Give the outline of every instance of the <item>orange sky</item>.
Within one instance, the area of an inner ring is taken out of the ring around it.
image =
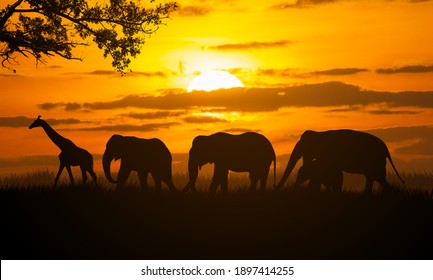
[[[194,136],[222,131],[237,133],[248,130],[259,131],[271,140],[278,156],[290,153],[301,133],[306,129],[321,130],[348,128],[368,131],[380,137],[387,143],[396,162],[405,170],[433,170],[433,32],[433,1],[387,0],[346,0],[264,1],[228,0],[220,1],[199,0],[195,1],[179,1],[180,10],[172,15],[172,19],[147,41],[142,53],[131,65],[134,72],[122,77],[112,71],[110,59],[104,60],[101,53],[93,46],[74,50],[76,55],[83,57],[84,61],[66,61],[59,58],[48,58],[46,64],[36,67],[33,60],[20,58],[15,74],[6,69],[0,69],[0,101],[2,105],[0,116],[0,173],[15,172],[22,167],[35,169],[45,167],[40,162],[41,156],[56,155],[60,152],[40,129],[28,130],[28,126],[38,114],[51,121],[55,129],[95,155],[103,154],[106,142],[112,134],[134,135],[145,138],[157,137],[164,141],[173,153],[187,153]],[[209,93],[185,93],[189,84],[199,73],[213,69],[226,70],[239,78],[247,88]],[[0,0],[0,8],[13,1]],[[282,167],[287,162],[278,162]]]

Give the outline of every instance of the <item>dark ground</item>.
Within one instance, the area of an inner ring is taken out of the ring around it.
[[[388,195],[375,195],[369,198],[357,193],[320,193],[284,191],[269,191],[264,193],[240,191],[227,194],[188,193],[184,194],[145,192],[134,189],[118,192],[108,191],[92,187],[63,187],[53,191],[43,188],[36,188],[32,190],[0,189],[1,205],[1,259],[313,259],[433,259],[433,201],[427,193],[401,191]]]

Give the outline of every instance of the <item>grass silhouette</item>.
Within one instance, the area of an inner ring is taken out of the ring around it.
[[[365,196],[358,192],[345,191],[341,193],[298,191],[287,188],[280,191],[252,192],[247,191],[247,178],[240,176],[231,176],[232,189],[228,194],[219,193],[212,195],[206,192],[210,177],[203,176],[195,193],[172,193],[165,189],[161,192],[141,190],[133,177],[128,183],[128,187],[121,191],[115,191],[109,183],[99,185],[73,186],[62,184],[55,189],[51,187],[54,174],[47,171],[37,171],[29,174],[9,176],[1,179],[1,202],[2,246],[0,251],[2,259],[431,259],[433,255],[432,247],[433,225],[433,204],[428,187],[415,189],[401,188],[386,194],[378,192],[371,196]],[[186,174],[175,174],[175,183],[178,188],[183,187],[187,180]],[[423,179],[412,174],[424,183],[432,178],[427,176]]]

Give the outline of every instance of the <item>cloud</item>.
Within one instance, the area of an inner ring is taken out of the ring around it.
[[[186,17],[192,17],[205,16],[209,14],[214,11],[212,7],[208,6],[200,5],[192,5],[188,6],[179,6],[176,12],[178,15]]]
[[[366,112],[370,114],[381,115],[411,115],[418,114],[422,113],[422,111],[418,111],[400,110],[368,110],[364,112]]]
[[[401,142],[405,141],[409,143],[400,147],[395,150],[395,152],[399,153],[415,155],[429,156],[433,156],[433,125],[428,125],[424,126],[418,126],[400,127],[384,128],[365,131],[377,136],[386,142]],[[413,141],[406,141],[411,140]]]
[[[359,68],[335,68],[333,69],[325,70],[321,71],[311,72],[311,74],[316,75],[329,75],[334,76],[351,75],[359,73],[368,71],[367,69]]]
[[[5,74],[1,73],[0,76],[0,77],[7,78],[22,78],[26,76],[15,74]]]
[[[211,94],[196,91],[188,93],[187,92],[157,96],[143,95],[129,95],[117,100],[105,102],[82,103],[83,108],[94,110],[103,110],[129,108],[133,108],[165,110],[183,110],[204,107],[217,108],[222,111],[258,112],[275,111],[284,107],[328,107],[351,106],[365,106],[373,104],[385,104],[382,108],[388,110],[401,107],[433,108],[433,91],[403,92],[382,92],[367,90],[363,90],[359,87],[338,82],[329,82],[325,83],[277,88],[240,88],[220,90],[215,91]]]
[[[34,122],[35,118],[31,118],[23,116],[17,116],[15,117],[0,117],[0,127],[7,127],[14,128],[23,127],[27,127]],[[82,123],[80,120],[72,118],[67,118],[69,119],[45,119],[50,125],[69,124],[75,124]]]
[[[394,110],[382,109],[370,110],[365,108],[365,106],[357,105],[353,106],[345,106],[337,108],[329,109],[325,110],[325,112],[334,113],[356,112],[362,112],[375,115],[411,115],[418,114],[422,113],[422,111],[400,110]]]
[[[84,128],[78,128],[73,130],[82,131],[115,131],[119,132],[132,131],[138,131],[143,132],[156,131],[162,129],[167,129],[173,126],[178,125],[180,124],[176,122],[170,122],[168,123],[153,123],[141,125],[121,125],[103,126]]]
[[[260,76],[293,76],[295,72],[294,71],[293,69],[287,68],[285,69],[258,69],[257,71],[257,75]]]
[[[55,102],[57,103],[45,102],[47,103],[42,103],[37,105],[38,107],[39,108],[43,110],[50,110],[55,109],[61,107],[65,107],[63,108],[67,111],[76,111],[82,109],[81,104],[77,103],[71,103]]]
[[[85,72],[69,72],[64,74],[69,75],[85,75],[98,76],[102,76],[123,77],[142,77],[151,78],[153,77],[166,78],[169,74],[162,71],[151,71],[147,72],[139,71],[134,71],[128,72],[125,74],[121,74],[115,71],[109,70],[93,70],[95,71]]]
[[[43,110],[51,110],[56,108],[60,106],[62,106],[63,103],[55,103],[48,102],[40,104],[36,105],[39,106],[37,107]]]
[[[306,72],[300,73],[298,70],[289,68],[281,69],[274,69],[257,69],[257,76],[272,76],[291,77],[304,79],[305,78],[310,78],[313,76],[338,76],[353,75],[359,73],[368,71],[368,69],[362,68],[337,68],[329,69],[318,71]]]
[[[81,109],[81,105],[77,103],[67,103],[63,106],[65,106],[65,110],[68,111],[75,111]]]
[[[223,132],[237,134],[239,134],[247,132],[254,132],[259,133],[262,131],[259,129],[255,129],[257,130],[252,129],[236,128],[232,128],[224,130],[223,131]]]
[[[271,9],[276,10],[281,10],[295,8],[303,8],[315,5],[318,5],[330,3],[341,1],[346,1],[344,0],[299,0],[289,3],[286,2],[277,4],[272,6]]]
[[[340,2],[350,2],[348,1],[356,2],[352,0],[296,0],[288,3],[286,2],[282,2],[277,4],[270,7],[270,9],[275,10],[281,10],[297,8],[305,8],[326,4]],[[415,3],[428,2],[432,0],[402,0],[404,2]]]
[[[137,113],[133,112],[126,114],[121,115],[123,116],[135,119],[158,119],[172,117],[176,117],[187,114],[185,113],[187,112],[182,112],[164,111],[157,111],[157,112]]]
[[[59,65],[51,65],[47,66],[44,67],[47,67],[49,69],[60,69],[65,68],[63,66]]]
[[[192,117],[187,117],[183,119],[185,122],[190,123],[200,124],[205,123],[226,123],[229,121],[220,118],[209,116],[190,116]]]
[[[207,48],[211,50],[222,51],[227,51],[244,50],[257,49],[274,48],[281,47],[285,47],[291,44],[292,44],[292,42],[287,40],[278,40],[280,41],[260,42],[251,42],[243,43],[223,44],[214,46],[210,46]]]
[[[19,116],[15,117],[0,117],[0,127],[27,127],[35,120],[24,116]]]
[[[125,75],[126,77],[130,76],[145,77],[149,78],[154,77],[164,78],[168,77],[169,74],[162,71],[147,72],[139,71],[132,71],[134,72],[129,72],[126,74]],[[172,74],[174,73],[169,73]]]
[[[390,74],[409,73],[422,73],[433,72],[433,65],[426,66],[420,65],[410,65],[412,66],[407,66],[396,68],[386,68],[378,69],[375,71],[379,74]]]

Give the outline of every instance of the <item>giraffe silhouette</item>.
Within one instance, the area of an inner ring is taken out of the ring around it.
[[[71,184],[74,185],[74,181],[73,176],[71,170],[71,166],[80,166],[81,172],[82,172],[83,184],[84,186],[86,184],[87,176],[86,172],[89,172],[95,184],[97,183],[96,175],[93,169],[93,157],[88,151],[77,146],[70,140],[62,136],[55,131],[46,121],[41,119],[41,116],[37,116],[39,117],[28,127],[31,129],[37,127],[42,127],[48,136],[55,145],[58,146],[61,151],[60,155],[59,153],[60,165],[55,180],[54,187],[56,187],[60,176],[62,171],[66,166],[71,182]]]

